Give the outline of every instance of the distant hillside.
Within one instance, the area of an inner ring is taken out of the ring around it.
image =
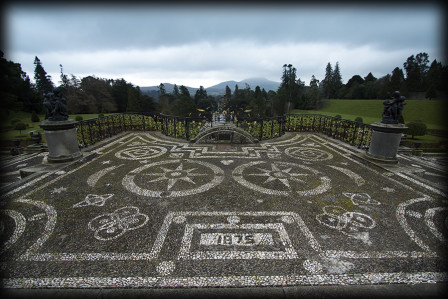
[[[208,94],[213,95],[215,94],[220,95],[226,94],[225,93],[226,84],[230,88],[233,94],[236,84],[241,89],[246,88],[246,82],[253,91],[258,85],[262,90],[263,88],[267,91],[272,90],[277,91],[280,84],[280,82],[271,81],[267,79],[263,78],[249,78],[238,82],[236,81],[228,81],[222,82],[216,85],[206,88]]]
[[[246,82],[253,91],[258,85],[262,90],[263,88],[267,91],[272,90],[277,91],[280,84],[280,82],[271,81],[267,79],[263,78],[249,78],[238,82],[233,80],[229,81],[225,81],[215,85],[206,88],[207,94],[215,96],[218,95],[224,95],[226,86],[229,86],[233,94],[234,89],[236,84],[241,89],[246,88]],[[158,86],[150,86],[148,87],[140,87],[140,89],[143,93],[158,99]],[[168,83],[163,83],[165,87],[166,93],[173,93],[174,84]],[[191,96],[194,96],[196,92],[199,88],[195,88],[186,86],[189,91]],[[177,86],[180,87],[180,85]]]
[[[140,91],[141,90],[143,94],[146,94],[153,97],[158,98],[158,96],[159,86],[151,86],[147,87],[140,87]],[[172,93],[174,89],[174,84],[168,83],[163,83],[166,91],[168,93]],[[191,96],[194,96],[196,92],[199,88],[194,88],[186,86],[185,86],[189,91]],[[177,85],[179,89],[180,86],[181,85]]]

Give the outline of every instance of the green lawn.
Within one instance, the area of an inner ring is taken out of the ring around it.
[[[383,109],[383,100],[329,100],[327,106],[318,110],[293,110],[292,113],[317,114],[321,114],[333,116],[340,115],[344,119],[354,120],[358,116],[363,118],[363,122],[369,124],[380,121]],[[416,120],[421,120],[427,125],[428,129],[444,130],[448,130],[445,113],[448,101],[407,100],[403,113],[405,123]],[[3,113],[0,122],[0,141],[10,141],[16,139],[30,139],[29,135],[29,131],[43,131],[39,126],[39,122],[33,123],[31,120],[31,113],[21,112],[11,112],[7,113]],[[424,143],[448,143],[446,138],[430,135],[415,137]],[[11,120],[18,119],[27,124],[27,128],[21,132],[12,129]],[[79,114],[85,120],[98,117],[98,114]],[[40,121],[44,121],[44,115],[39,115]],[[69,119],[75,119],[77,115],[70,115]]]
[[[0,140],[26,139],[30,139],[29,132],[34,131],[43,133],[43,130],[39,126],[40,122],[44,120],[46,115],[42,114],[39,114],[40,121],[38,122],[31,122],[31,113],[23,112],[22,111],[16,112],[9,112],[6,116],[1,119],[0,124],[1,131],[0,136]],[[21,131],[13,130],[12,127],[11,121],[15,120],[16,118],[27,125],[26,129]],[[93,118],[97,118],[99,114],[76,114],[72,115],[69,115],[69,119],[75,119],[78,115],[82,116],[84,120]],[[107,113],[103,115],[108,115]]]
[[[327,106],[318,110],[293,110],[292,113],[308,113],[330,115],[330,116],[341,115],[342,118],[352,120],[359,116],[363,118],[363,122],[369,124],[377,121],[381,121],[383,109],[383,100],[330,100]],[[419,100],[405,100],[406,104],[403,111],[403,116],[406,123],[416,120],[421,120],[427,125],[428,129],[447,130],[446,117],[444,112],[447,110],[447,101],[437,100],[439,101]]]

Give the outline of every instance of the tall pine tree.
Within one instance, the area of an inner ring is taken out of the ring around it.
[[[140,110],[140,102],[139,104],[137,90],[134,89],[132,85],[131,86],[129,83],[128,88],[127,106],[126,108],[127,112],[139,112]]]
[[[395,91],[402,91],[404,82],[405,82],[403,70],[398,67],[396,67],[392,72],[390,79],[388,91],[391,93]]]
[[[54,86],[51,80],[51,76],[47,74],[43,67],[41,62],[37,56],[36,55],[34,62],[35,65],[34,78],[36,82],[36,87],[38,91],[42,94],[53,91]]]
[[[332,78],[333,70],[330,62],[329,61],[326,67],[325,76],[323,80],[321,81],[321,85],[323,92],[325,98],[330,98],[332,90]]]
[[[339,62],[336,62],[336,64],[334,70],[332,74],[332,98],[333,98],[337,97],[337,93],[340,88],[341,88],[343,84],[342,81],[342,77],[340,71]]]

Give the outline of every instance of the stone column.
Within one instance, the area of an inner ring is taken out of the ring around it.
[[[77,139],[75,126],[78,122],[70,119],[69,120],[57,121],[48,121],[48,120],[41,122],[40,126],[44,131],[49,153],[48,158],[48,162],[52,163],[67,162],[81,158],[82,154],[79,148]]]
[[[398,163],[397,154],[398,149],[402,135],[402,133],[406,131],[407,127],[403,124],[386,124],[381,122],[371,123],[372,131],[372,137],[368,152],[366,154],[367,158],[373,161],[383,163],[387,163],[394,164]]]

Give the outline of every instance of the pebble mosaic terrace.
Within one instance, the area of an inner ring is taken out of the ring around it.
[[[426,182],[447,177],[444,169],[422,159],[400,157],[400,161],[413,164],[420,176],[384,169],[368,163],[356,149],[317,134],[287,134],[279,138],[248,146],[200,145],[165,137],[157,132],[122,134],[84,152],[84,158],[63,168],[31,180],[2,195],[0,232],[3,240],[0,250],[2,286],[8,288],[187,287],[334,285],[358,284],[446,282],[446,254],[448,234],[448,203],[445,189]]]

